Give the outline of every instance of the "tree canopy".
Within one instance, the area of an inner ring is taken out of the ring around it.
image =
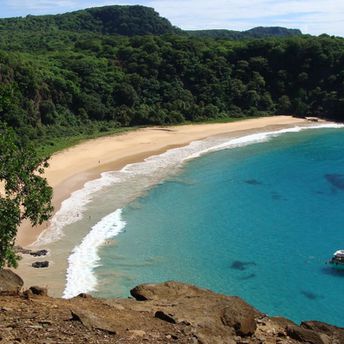
[[[22,139],[48,142],[53,137],[65,137],[96,130],[105,131],[109,128],[156,124],[166,124],[245,116],[275,114],[312,115],[344,121],[344,39],[325,35],[317,37],[307,36],[280,28],[258,28],[247,31],[254,39],[224,39],[208,37],[195,37],[175,28],[160,17],[154,10],[140,6],[108,6],[69,13],[62,15],[4,19],[0,21],[0,120],[15,129]]]
[[[46,179],[41,176],[45,169],[48,165],[46,160],[39,159],[32,147],[22,147],[17,141],[14,132],[5,128],[0,131],[0,181],[2,189],[0,193],[0,269],[5,266],[12,267],[16,267],[18,258],[15,253],[14,249],[15,239],[18,227],[24,219],[30,220],[33,226],[40,224],[49,218],[52,212],[51,198],[52,196],[52,189],[48,185]]]
[[[241,33],[226,30],[206,31],[188,33],[173,26],[152,9],[141,6],[107,6],[53,16],[28,16],[24,18],[0,19],[0,123],[12,128],[18,136],[11,130],[0,130],[0,179],[5,189],[0,195],[0,268],[6,264],[12,266],[17,263],[13,247],[18,226],[25,217],[35,225],[47,219],[51,213],[51,189],[41,175],[48,162],[38,158],[29,142],[53,144],[52,138],[63,138],[96,131],[106,131],[112,128],[156,124],[167,124],[247,116],[262,116],[270,114],[314,115],[344,121],[344,38],[325,35],[317,37],[301,35],[299,31],[280,28],[257,28]]]
[[[88,32],[107,34],[111,34],[128,35],[128,36],[153,34],[158,35],[168,33],[173,33],[179,31],[177,28],[173,27],[169,21],[161,16],[152,8],[137,5],[133,6],[113,6],[96,7],[58,15],[47,15],[37,16],[29,15],[24,18],[21,17],[0,19],[0,30],[9,31],[39,31],[43,32],[52,31],[63,31]]]
[[[199,30],[191,30],[187,31],[188,34],[197,37],[203,37],[223,39],[241,40],[245,39],[275,37],[280,37],[301,36],[302,32],[297,29],[290,29],[282,27],[256,27],[249,30],[244,31],[240,31],[221,29]]]

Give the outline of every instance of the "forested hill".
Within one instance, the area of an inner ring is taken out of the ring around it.
[[[161,22],[154,10],[138,6],[121,8],[116,6],[81,11],[59,16],[30,17],[23,19],[6,19],[1,22],[0,39],[0,121],[12,126],[23,138],[45,142],[51,138],[104,131],[117,127],[140,125],[180,123],[186,121],[220,120],[234,117],[276,114],[315,115],[344,121],[344,39],[323,35],[319,37],[305,36],[280,37],[246,40],[215,39],[207,37],[195,37],[182,33],[162,19],[161,23],[166,23],[166,32],[151,23],[152,16]],[[137,27],[136,36],[111,34],[119,24],[103,19],[117,11],[127,14],[127,27]],[[102,13],[102,21],[85,20],[94,30],[76,30],[79,16],[89,16],[91,13]],[[63,18],[64,25],[57,29],[44,23],[58,23]],[[149,12],[148,18],[142,15],[128,15],[137,11]],[[149,21],[152,28],[144,33],[142,29]],[[67,18],[74,18],[69,24]]]
[[[184,33],[198,37],[205,37],[227,39],[247,39],[271,37],[282,37],[302,35],[301,31],[296,29],[289,29],[282,27],[257,27],[246,31],[222,30],[200,30],[184,31],[174,26],[166,19],[162,17],[152,8],[137,5],[133,6],[108,6],[91,8],[58,15],[28,16],[24,17],[0,19],[0,32],[9,30],[27,32],[53,32],[60,31],[83,32],[89,32],[105,34],[114,34],[130,36],[141,35],[158,35],[178,33]]]
[[[16,18],[0,19],[0,34],[2,30],[29,31],[35,31],[46,32],[62,30],[64,31],[91,32],[105,34],[115,34],[131,36],[138,35],[145,35],[149,34],[158,35],[169,33],[174,33],[180,30],[172,26],[167,19],[163,18],[151,8],[137,5],[135,6],[112,6],[98,7],[57,15],[33,16],[29,15],[24,18]]]
[[[281,37],[298,36],[303,35],[301,31],[297,29],[290,29],[282,27],[256,27],[249,30],[243,31],[228,30],[224,29],[201,30],[197,30],[187,31],[187,33],[193,36],[198,37],[205,37],[223,39],[241,40],[242,39],[264,38],[271,37]]]

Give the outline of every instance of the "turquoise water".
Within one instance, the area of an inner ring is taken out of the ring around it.
[[[268,142],[212,153],[187,163],[179,174],[156,186],[124,209],[122,215],[126,223],[125,231],[117,236],[114,245],[103,247],[100,252],[102,266],[95,269],[99,283],[97,295],[109,297],[118,296],[127,296],[130,288],[140,283],[176,280],[195,284],[224,294],[240,296],[260,310],[270,315],[281,315],[296,321],[316,319],[344,327],[342,312],[344,308],[344,274],[333,271],[325,263],[335,250],[344,248],[344,156],[342,152],[344,137],[344,129],[323,129],[283,135]]]

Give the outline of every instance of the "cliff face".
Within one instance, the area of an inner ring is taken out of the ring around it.
[[[131,291],[133,298],[104,300],[93,298],[85,294],[70,300],[56,299],[46,296],[46,290],[36,287],[23,292],[5,292],[4,287],[0,293],[0,342],[7,343],[17,342],[30,343],[198,343],[208,344],[227,343],[310,343],[319,344],[344,343],[344,329],[317,322],[306,322],[298,326],[285,318],[270,318],[252,307],[239,298],[220,295],[207,290],[176,282],[168,282],[161,284],[140,285]],[[2,282],[0,277],[0,287]]]

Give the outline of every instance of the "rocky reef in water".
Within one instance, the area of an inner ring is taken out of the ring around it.
[[[131,290],[132,299],[96,299],[84,293],[70,300],[58,299],[47,296],[47,290],[36,286],[22,292],[23,280],[11,271],[2,270],[0,274],[0,343],[153,343],[173,343],[232,344],[236,343],[249,344],[289,343],[336,344],[344,343],[344,329],[315,321],[307,321],[298,325],[287,319],[279,317],[268,317],[239,298],[222,295],[190,285],[176,282],[140,285]]]

